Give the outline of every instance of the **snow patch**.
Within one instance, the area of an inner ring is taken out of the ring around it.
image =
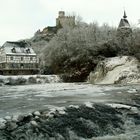
[[[137,89],[131,89],[126,92],[130,93],[137,93]]]
[[[112,107],[113,108],[122,108],[131,109],[131,106],[122,104],[118,104],[112,103],[114,104],[105,104]]]
[[[118,108],[119,109],[123,108],[131,110],[133,113],[139,113],[139,111],[136,107],[128,106],[130,105],[118,104],[115,103],[111,104],[105,104],[111,106],[113,108]]]

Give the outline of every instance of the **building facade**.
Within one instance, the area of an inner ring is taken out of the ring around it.
[[[29,44],[24,41],[19,41],[21,42],[7,42],[1,47],[0,48],[0,74],[3,75],[20,75],[35,74],[39,72],[39,60],[36,54],[31,47],[30,44]]]

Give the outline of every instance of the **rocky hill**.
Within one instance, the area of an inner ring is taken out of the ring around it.
[[[47,47],[48,42],[54,37],[57,32],[57,27],[45,27],[42,31],[40,30],[37,31],[32,38],[27,40],[31,45],[34,49],[37,54],[40,55],[43,51],[44,48]]]
[[[91,72],[89,76],[89,82],[96,84],[118,84],[135,83],[140,83],[140,64],[138,60],[136,58],[128,56],[121,56],[119,57],[107,58],[103,61],[99,62],[94,72]]]

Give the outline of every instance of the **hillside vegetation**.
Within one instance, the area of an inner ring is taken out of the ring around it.
[[[137,57],[140,61],[140,29],[134,29],[131,35],[125,34],[119,33],[116,28],[111,27],[106,24],[100,26],[96,23],[87,24],[82,22],[80,22],[73,28],[68,26],[64,26],[62,29],[58,30],[57,34],[54,34],[52,38],[48,41],[41,39],[33,42],[32,43],[33,46],[37,46],[35,49],[39,54],[41,62],[42,73],[47,74],[62,74],[63,79],[66,81],[85,81],[90,72],[94,70],[97,64],[100,60],[102,60],[107,57],[114,57],[120,55],[131,55]]]

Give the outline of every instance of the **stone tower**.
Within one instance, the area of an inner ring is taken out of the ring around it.
[[[58,16],[58,18],[56,18],[56,26],[59,28],[61,28],[65,26],[71,26],[71,27],[75,26],[75,16],[65,16],[65,12],[63,11],[59,11]]]
[[[124,14],[123,17],[120,21],[118,28],[131,28],[129,23],[127,19],[126,12],[124,10]]]
[[[61,18],[65,17],[65,12],[63,11],[59,11],[59,18]]]
[[[123,17],[120,21],[117,31],[117,35],[123,37],[130,37],[128,36],[132,35],[132,30],[128,20],[127,21],[127,16],[125,10],[124,13]]]
[[[133,42],[132,35],[132,29],[130,25],[128,19],[127,21],[127,16],[125,10],[124,13],[123,17],[120,21],[119,25],[117,29],[117,35],[116,35],[119,46],[121,48],[121,52],[119,53],[124,54],[128,54],[126,53],[130,50],[130,46],[131,47]]]

